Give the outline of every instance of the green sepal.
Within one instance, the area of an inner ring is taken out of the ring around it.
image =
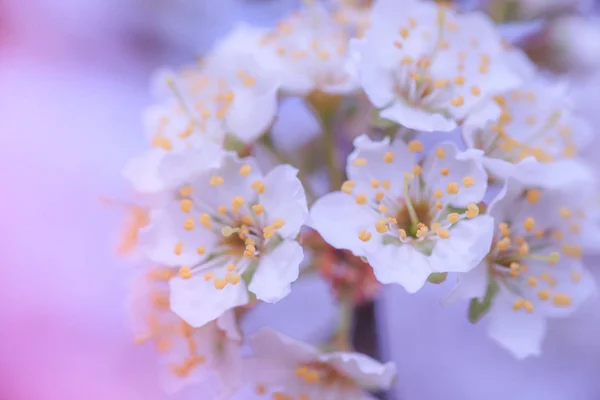
[[[481,300],[477,298],[472,298],[469,307],[468,318],[471,323],[477,323],[489,310],[492,304],[493,299],[497,293],[499,288],[497,283],[492,279],[491,279],[488,284],[484,298]]]
[[[434,284],[440,284],[446,281],[448,274],[447,272],[443,272],[441,273],[432,273],[428,276],[427,281]]]

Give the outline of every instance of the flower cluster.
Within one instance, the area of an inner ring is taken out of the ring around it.
[[[153,85],[157,101],[145,114],[149,151],[127,164],[124,174],[143,201],[134,206],[121,250],[131,252],[142,266],[132,294],[131,311],[139,343],[152,342],[162,357],[166,389],[173,391],[188,385],[201,386],[206,399],[248,398],[248,392],[278,400],[369,399],[369,391],[387,390],[393,383],[396,368],[354,350],[352,343],[352,309],[376,298],[382,285],[397,284],[412,294],[428,283],[439,284],[458,278],[450,300],[467,300],[470,321],[488,320],[490,337],[519,358],[540,354],[547,318],[567,317],[595,291],[594,280],[583,264],[583,253],[600,243],[597,194],[593,173],[579,156],[594,134],[568,97],[568,84],[541,72],[525,53],[502,37],[498,28],[483,12],[464,12],[431,1],[368,1],[306,2],[302,8],[267,29],[240,25],[196,64],[158,73]],[[316,348],[266,328],[252,334],[239,327],[256,306],[277,302],[290,294],[295,282],[316,271],[330,286],[341,311],[337,329],[332,327],[330,340]],[[293,98],[321,125],[319,135],[299,140],[283,129],[282,103]],[[355,123],[365,128],[360,133],[347,127]]]

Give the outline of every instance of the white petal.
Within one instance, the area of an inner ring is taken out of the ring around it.
[[[159,173],[161,178],[169,188],[174,188],[210,169],[219,167],[222,161],[223,153],[221,146],[210,140],[203,140],[193,147],[176,152],[170,152],[166,154],[159,166]]]
[[[540,187],[552,189],[568,187],[574,187],[593,183],[595,179],[594,174],[585,164],[575,159],[565,159],[550,163],[539,163],[533,157],[529,157],[515,165],[512,176],[524,185]]]
[[[543,317],[535,312],[531,314],[523,310],[515,311],[513,310],[511,301],[499,293],[495,299],[490,314],[491,319],[488,326],[488,334],[503,347],[511,352],[516,358],[521,359],[531,356],[539,356],[541,353],[541,345],[545,336],[546,328],[546,323]]]
[[[432,272],[428,263],[427,257],[410,245],[387,245],[379,247],[376,251],[371,251],[366,254],[368,260],[374,271],[377,280],[384,284],[397,283],[403,286],[407,292],[414,293],[423,287],[428,277]]]
[[[170,284],[171,295],[170,297],[171,309],[189,324],[194,327],[200,327],[209,322],[218,318],[225,312],[238,306],[244,305],[248,303],[248,293],[244,284],[240,283],[236,285],[229,284],[224,288],[220,290],[215,288],[212,281],[205,281],[201,274],[197,274],[188,279],[183,279],[178,277],[171,279]]]
[[[467,272],[476,267],[482,260],[489,253],[494,231],[494,219],[487,215],[482,215],[473,219],[461,221],[450,230],[450,238],[438,240],[429,259],[431,270],[435,272]]]
[[[372,245],[374,240],[367,242],[361,241],[358,237],[359,232],[363,229],[372,231],[378,216],[356,203],[353,197],[341,192],[332,192],[317,200],[311,209],[309,220],[307,225],[316,230],[323,238],[327,243],[336,248],[349,250],[359,256],[364,255],[366,249]]]
[[[297,177],[298,170],[288,165],[279,165],[269,172],[264,178],[265,190],[259,197],[259,202],[264,206],[269,219],[268,223],[272,223],[275,218],[280,218],[285,220],[284,226],[276,231],[284,238],[295,238],[308,217],[308,210],[305,192],[302,184]]]
[[[249,342],[255,355],[259,358],[266,359],[271,359],[290,366],[296,367],[298,362],[317,360],[319,353],[317,349],[307,344],[293,339],[277,332],[269,328],[263,328],[250,337]]]
[[[248,289],[255,294],[259,300],[271,303],[278,301],[289,294],[290,290],[290,284],[298,278],[299,270],[299,266],[303,258],[303,251],[301,246],[295,241],[288,240],[283,242],[272,251],[261,257],[257,270],[253,276]]]
[[[259,93],[255,90],[240,90],[236,91],[235,96],[227,115],[227,125],[236,136],[245,143],[249,143],[253,141],[263,134],[272,122],[276,113],[277,107],[277,97],[278,85],[273,83]]]
[[[356,382],[362,388],[373,391],[386,390],[391,386],[396,373],[396,368],[394,364],[390,362],[384,364],[372,358],[360,353],[337,352],[322,354],[318,359],[333,366],[339,371]]]
[[[144,154],[129,161],[123,171],[123,176],[130,181],[134,189],[135,190],[141,193],[155,193],[164,189],[165,183],[158,172],[158,168],[162,160],[166,153],[163,150],[153,149]]]
[[[443,300],[443,304],[446,305],[452,304],[459,300],[469,300],[473,298],[483,299],[487,291],[489,275],[488,272],[488,267],[484,262],[468,272],[459,274],[457,284],[451,293]]]
[[[231,340],[237,341],[241,341],[242,337],[241,332],[237,323],[234,311],[227,311],[217,319],[217,324],[218,328],[226,333],[227,337]]]
[[[457,126],[454,120],[446,117],[441,114],[433,113],[414,107],[408,106],[398,100],[391,106],[383,110],[380,114],[382,118],[388,119],[396,122],[408,128],[421,131],[430,132],[436,131],[445,132],[454,130]]]

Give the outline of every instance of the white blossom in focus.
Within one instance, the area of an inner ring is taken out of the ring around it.
[[[518,359],[541,354],[541,346],[546,330],[546,318],[566,317],[576,310],[597,288],[591,275],[584,267],[582,260],[585,248],[596,247],[600,241],[600,226],[588,213],[590,194],[585,187],[576,191],[527,187],[513,178],[509,178],[498,197],[490,207],[489,213],[495,220],[495,233],[490,252],[479,267],[466,274],[461,274],[453,296],[465,298],[484,298],[487,292],[492,295],[488,329],[489,335]]]
[[[371,22],[371,28],[363,38],[354,44],[358,53],[358,72],[361,84],[372,103],[380,110],[381,117],[394,121],[408,128],[423,131],[451,131],[484,100],[515,87],[519,84],[519,78],[508,69],[500,36],[490,20],[481,13],[456,14],[446,7],[429,2],[406,1],[401,4],[394,0],[381,0],[374,6]]]
[[[347,173],[349,180],[344,183],[341,191],[328,194],[317,201],[312,208],[309,225],[320,233],[323,238],[334,247],[350,250],[356,255],[366,257],[373,268],[377,279],[383,283],[399,283],[409,292],[415,292],[422,287],[432,272],[466,272],[478,265],[487,252],[492,239],[493,221],[489,216],[479,214],[478,204],[487,190],[487,176],[478,160],[480,153],[474,149],[460,154],[452,143],[443,143],[420,160],[414,153],[423,151],[422,143],[415,141],[406,144],[398,139],[391,144],[388,138],[376,143],[364,135],[354,140],[355,150],[348,158]]]
[[[250,343],[255,357],[248,361],[247,380],[256,386],[256,392],[260,394],[271,394],[270,398],[277,400],[365,400],[373,398],[366,391],[376,391],[388,389],[391,385],[396,372],[395,366],[391,363],[383,364],[363,354],[348,352],[322,353],[312,346],[289,338],[269,329],[263,329],[250,338]]]
[[[287,165],[279,165],[263,176],[253,158],[240,159],[233,153],[226,153],[220,167],[208,170],[184,183],[174,192],[163,207],[151,211],[149,225],[140,233],[140,247],[151,261],[179,269],[179,275],[171,280],[171,308],[191,326],[198,327],[217,318],[227,310],[248,303],[250,290],[261,301],[274,302],[286,296],[290,290],[290,284],[297,279],[304,252],[295,239],[308,214],[304,189],[296,176],[297,170]]]
[[[261,42],[262,57],[265,64],[274,66],[282,80],[282,90],[292,94],[307,95],[315,91],[331,94],[345,94],[358,90],[358,83],[349,66],[350,56],[348,43],[350,39],[347,27],[334,19],[330,12],[321,4],[315,2],[306,5],[286,19],[280,21],[275,30],[264,35]]]
[[[226,312],[216,320],[199,328],[193,328],[174,313],[170,308],[168,281],[177,273],[174,269],[162,267],[154,267],[147,270],[136,281],[132,291],[130,310],[134,329],[136,333],[135,340],[137,344],[152,343],[159,355],[161,366],[161,380],[167,393],[175,393],[188,386],[194,386],[212,399],[227,399],[233,394],[232,388],[240,385],[242,376],[241,337],[233,311]]]

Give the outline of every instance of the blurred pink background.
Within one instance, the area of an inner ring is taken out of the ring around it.
[[[0,241],[0,396],[1,400],[165,399],[158,384],[152,349],[133,347],[124,308],[130,269],[113,251],[122,216],[118,209],[104,208],[99,199],[104,196],[126,199],[129,193],[120,172],[127,159],[145,148],[139,114],[148,103],[147,84],[153,68],[190,59],[240,18],[266,22],[287,10],[294,1],[252,1],[130,0],[17,0],[0,3],[0,161],[2,235]],[[600,398],[600,383],[596,381],[600,368],[600,303],[597,298],[569,321],[553,321],[541,358],[518,362],[486,338],[484,326],[472,326],[467,322],[464,304],[444,310],[438,301],[450,287],[443,285],[410,297],[397,287],[387,288],[379,313],[388,328],[384,336],[386,357],[399,363],[397,399],[435,400],[439,399],[592,400]],[[300,336],[313,334],[282,318],[274,323]],[[307,289],[286,302],[286,306],[306,307]],[[259,315],[249,326],[261,326],[268,317]],[[316,290],[328,301],[326,290],[316,282]]]

